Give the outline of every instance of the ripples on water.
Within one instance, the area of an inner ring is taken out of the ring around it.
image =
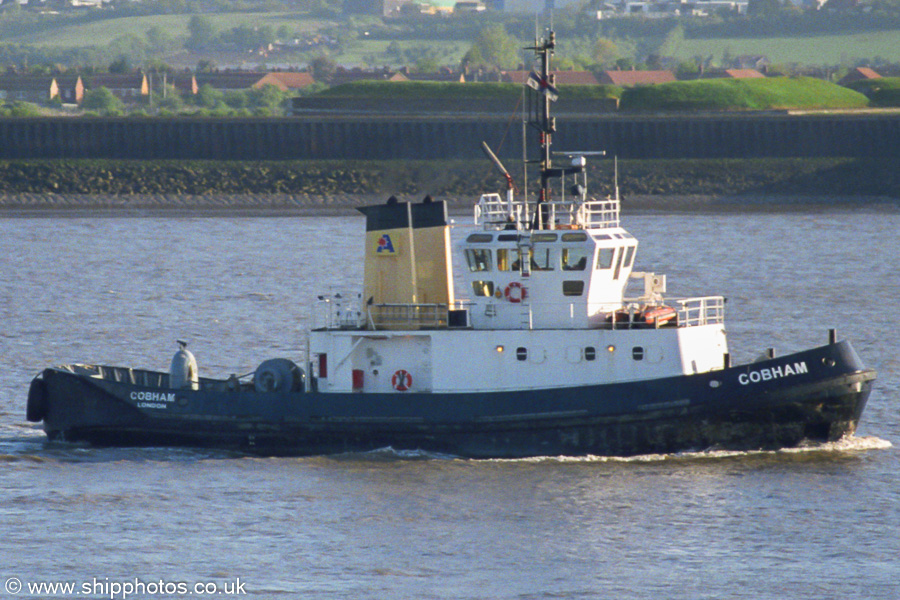
[[[295,355],[316,294],[329,285],[343,290],[361,280],[361,218],[277,218],[0,220],[0,249],[3,253],[0,400],[0,579],[88,581],[92,578],[228,582],[240,577],[253,598],[884,598],[897,597],[900,509],[897,395],[897,327],[890,306],[900,291],[893,265],[900,215],[881,213],[824,212],[812,214],[626,215],[625,225],[641,241],[636,268],[667,273],[672,295],[720,293],[728,297],[729,340],[736,360],[750,360],[772,345],[782,354],[825,342],[828,327],[851,339],[864,361],[880,373],[857,436],[833,444],[775,452],[709,452],[621,459],[548,457],[513,461],[476,461],[390,450],[333,457],[270,459],[185,449],[101,449],[45,442],[41,430],[23,420],[29,378],[49,364],[86,361],[166,369],[176,338],[188,338],[204,372],[215,375],[250,372],[264,357]]]

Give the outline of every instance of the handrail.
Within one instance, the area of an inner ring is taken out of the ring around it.
[[[375,329],[386,328],[398,328],[405,329],[446,327],[448,323],[449,309],[448,304],[415,304],[397,303],[395,304],[375,304],[368,307],[369,320]]]
[[[720,324],[724,323],[724,317],[725,299],[721,296],[708,296],[706,297],[701,297],[681,299],[672,299],[679,304],[678,313],[678,318],[679,326],[684,327],[712,324]]]
[[[584,200],[558,200],[541,203],[542,217],[545,221],[543,227],[548,230],[577,228],[586,229],[612,228],[620,226],[620,204],[618,198]],[[474,208],[474,223],[488,230],[508,227],[512,222],[520,229],[528,226],[529,209],[536,210],[535,205],[523,200],[514,200],[510,202],[495,194],[483,194]]]
[[[323,306],[318,316],[325,322],[320,325],[327,329],[428,329],[449,327],[450,310],[472,309],[478,304],[469,299],[460,299],[452,305],[435,303],[388,303],[354,307],[362,302],[359,296],[348,298],[344,297],[342,302],[336,302],[333,296],[319,301]],[[578,317],[573,311],[574,304],[566,302],[525,302],[521,304],[493,303],[489,305],[495,317],[499,311],[523,315],[522,325],[527,328],[533,317],[531,311],[540,306],[539,314],[559,314],[552,307],[565,306],[572,327],[584,327],[586,319],[599,328],[623,329],[647,326],[635,318],[646,305],[646,299],[625,299],[618,309],[606,311],[592,317],[582,312]],[[689,327],[724,323],[725,299],[721,296],[707,296],[686,298],[667,298],[665,302],[654,302],[650,306],[671,306],[677,312],[677,318],[660,326]],[[630,316],[625,320],[612,316],[627,310]],[[594,319],[608,317],[600,324]]]

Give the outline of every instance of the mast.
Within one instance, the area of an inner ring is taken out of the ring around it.
[[[555,33],[551,28],[546,38],[535,39],[535,46],[527,48],[534,51],[539,63],[540,73],[530,72],[525,84],[533,90],[529,96],[531,107],[529,124],[538,131],[539,154],[540,174],[540,188],[534,218],[531,228],[543,228],[547,219],[546,212],[541,205],[550,201],[550,178],[560,175],[553,169],[551,154],[552,137],[556,129],[555,119],[550,114],[550,103],[559,97],[550,72],[550,60],[555,48]]]

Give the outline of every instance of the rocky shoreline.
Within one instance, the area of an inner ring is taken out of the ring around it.
[[[108,216],[332,216],[357,214],[355,207],[386,201],[385,194],[215,194],[193,195],[171,194],[72,194],[31,193],[27,194],[0,194],[0,217]],[[633,195],[623,197],[622,212],[662,211],[667,212],[782,211],[863,208],[885,210],[900,210],[900,198],[885,196],[822,196],[777,194],[719,195],[692,194],[688,195]],[[452,215],[470,215],[477,196],[468,197],[438,196],[434,198],[447,201]],[[407,194],[396,194],[401,201],[421,201],[420,197]]]
[[[505,181],[488,161],[273,161],[259,162],[223,161],[45,160],[41,161],[0,161],[0,207],[48,207],[89,206],[99,208],[207,208],[334,209],[356,203],[359,197],[421,197],[427,194],[459,200],[466,204],[483,191],[502,191]],[[827,202],[846,197],[882,197],[900,199],[900,175],[895,160],[884,158],[853,159],[827,158],[774,158],[765,159],[734,159],[618,160],[618,176],[610,159],[588,163],[589,194],[600,197],[613,193],[616,180],[623,198],[737,198],[806,197],[823,197]],[[522,187],[521,174],[514,174],[517,184]]]

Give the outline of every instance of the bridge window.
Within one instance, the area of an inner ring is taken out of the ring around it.
[[[601,248],[599,251],[596,265],[596,269],[611,269],[614,260],[616,249],[614,248]]]
[[[573,233],[566,233],[562,234],[561,239],[564,242],[575,242],[586,241],[587,237],[586,233],[580,232]]]
[[[491,281],[486,281],[476,280],[472,282],[473,291],[476,296],[480,296],[484,297],[493,296],[494,292],[494,283]]]
[[[490,271],[492,267],[491,256],[491,250],[487,249],[465,249],[466,258],[470,272]]]
[[[629,246],[626,250],[624,262],[623,267],[627,268],[631,267],[635,252],[635,246]]]
[[[467,237],[466,241],[470,243],[488,243],[492,242],[493,238],[492,234],[480,233],[473,233]]]
[[[577,280],[579,281],[563,281],[562,289],[565,296],[580,296],[583,294],[584,286],[584,281]]]
[[[502,248],[497,250],[497,268],[501,271],[518,271],[520,268],[519,253],[517,249],[504,249]]]
[[[624,252],[619,252],[618,257],[615,268],[613,278],[615,280],[619,279],[620,274],[623,261]]]
[[[548,247],[539,247],[531,251],[531,266],[533,271],[552,271],[554,268],[554,263],[552,259],[552,250]]]
[[[565,271],[580,271],[585,270],[590,250],[586,248],[580,247],[578,248],[563,248],[561,252],[561,268]]]

